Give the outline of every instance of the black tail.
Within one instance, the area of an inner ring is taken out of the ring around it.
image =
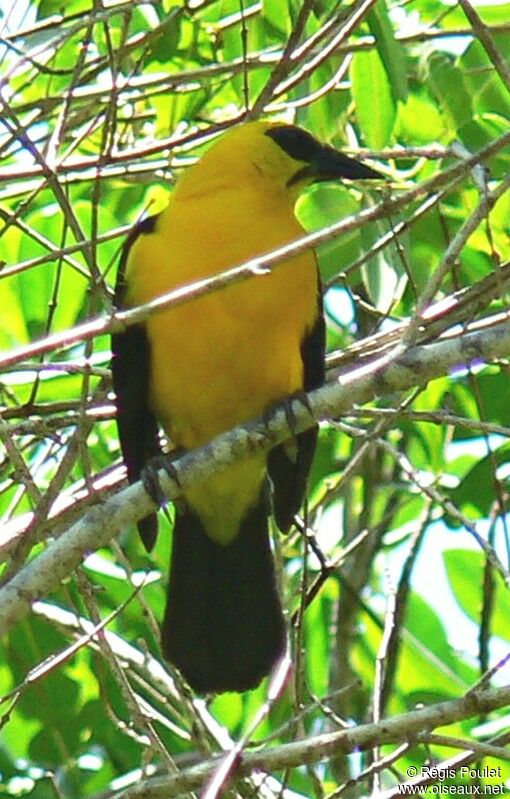
[[[285,627],[276,584],[272,553],[270,549],[266,510],[262,502],[246,516],[237,539],[227,546],[218,545],[205,534],[199,518],[189,510],[177,515],[174,532],[169,590],[162,630],[162,647],[164,656],[179,668],[193,689],[200,693],[248,690],[256,686],[285,651]]]

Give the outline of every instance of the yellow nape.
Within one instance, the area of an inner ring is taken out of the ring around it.
[[[289,208],[294,205],[296,194],[295,189],[289,189],[287,183],[295,173],[299,162],[289,157],[283,149],[275,144],[266,133],[273,128],[281,127],[283,123],[260,121],[255,121],[233,128],[215,141],[198,162],[181,177],[174,192],[174,197],[181,199],[203,194],[204,190],[214,190],[235,185],[239,191],[245,182],[250,183],[255,180],[259,184],[259,189],[266,193],[265,202],[270,203],[285,203]]]

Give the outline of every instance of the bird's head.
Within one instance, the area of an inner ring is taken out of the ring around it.
[[[277,122],[255,121],[237,126],[221,136],[202,157],[199,166],[204,183],[208,176],[216,183],[222,177],[221,182],[255,182],[259,180],[272,183],[274,188],[286,190],[291,196],[297,196],[306,186],[317,182],[344,179],[382,179],[382,175],[367,165],[345,155],[332,147],[321,143],[309,133],[296,126]]]

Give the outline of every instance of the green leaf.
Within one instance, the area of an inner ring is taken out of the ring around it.
[[[410,93],[405,103],[399,103],[395,130],[395,134],[401,141],[411,145],[429,144],[434,141],[440,139],[444,128],[443,120],[436,106],[424,92],[420,93]]]
[[[291,31],[291,0],[263,0],[263,15],[267,21],[285,37],[289,35]]]
[[[406,682],[406,690],[417,690],[420,683],[427,691],[434,690],[444,692],[443,696],[452,693],[456,694],[463,681],[467,681],[474,676],[474,672],[454,651],[448,640],[446,621],[440,614],[440,608],[431,607],[417,592],[411,591],[409,598],[405,620],[405,627],[411,633],[411,638],[408,643],[410,658],[416,657],[421,648],[417,642],[424,646],[420,656],[429,662],[427,667],[432,672],[424,679],[418,675],[420,670],[418,663],[414,664],[418,667],[414,688],[407,682],[409,665],[402,663],[401,675]]]
[[[361,267],[361,274],[365,288],[371,302],[378,311],[385,315],[389,314],[402,295],[407,282],[407,276],[401,259],[392,257],[385,251],[369,258]],[[361,233],[363,244],[363,251],[368,252],[376,241],[387,233],[387,224],[379,221],[362,228]],[[402,236],[400,243],[404,255],[406,250],[406,240]]]
[[[360,210],[361,204],[354,194],[343,186],[331,183],[315,186],[299,198],[296,207],[296,214],[299,220],[306,230],[310,232],[323,228],[345,217],[356,214]],[[357,230],[319,246],[317,250],[322,277],[326,281],[337,275],[350,265],[359,256],[363,249],[363,241],[361,231]],[[368,225],[367,230],[372,231],[373,225]],[[377,232],[372,232],[375,237]]]
[[[486,560],[483,552],[455,549],[450,549],[443,552],[444,562],[451,588],[459,605],[467,616],[479,625],[484,592],[483,581]],[[493,572],[493,579],[496,585],[496,592],[493,603],[490,624],[490,632],[506,641],[510,641],[510,631],[508,621],[510,617],[510,591],[499,574]]]
[[[376,41],[377,49],[387,75],[392,94],[395,101],[406,101],[408,94],[408,89],[405,52],[401,44],[396,40],[391,22],[389,18],[385,0],[380,0],[367,17],[369,28]]]
[[[396,105],[385,68],[378,52],[374,51],[356,53],[352,60],[351,70],[352,92],[356,108],[356,116],[365,141],[369,146],[375,149],[381,149],[390,143],[392,131],[396,117]]]
[[[466,27],[466,18],[464,13],[459,5],[449,5],[445,14],[445,4],[443,0],[421,0],[419,7],[419,15],[423,23],[432,23],[435,27],[439,23],[442,30],[449,30]],[[510,3],[503,3],[495,2],[493,3],[476,3],[476,9],[483,22],[488,25],[494,25],[500,23],[507,24],[510,17]]]
[[[51,330],[66,329],[74,324],[82,307],[88,287],[88,278],[79,272],[69,263],[56,257],[54,261],[47,262],[23,271],[16,276],[15,286],[31,338],[44,335],[50,316],[50,311],[54,309]],[[62,231],[65,227],[60,209],[55,205],[47,205],[27,216],[30,228],[34,233],[34,238],[28,235],[21,237],[17,258],[22,261],[31,259],[40,255],[47,255],[51,244],[57,250],[61,245]],[[78,201],[73,207],[73,213],[82,224],[86,213],[88,223],[90,217],[90,205]],[[35,239],[36,235],[41,235],[49,244],[47,249]],[[108,211],[104,210],[104,223],[109,216]]]
[[[237,729],[242,722],[244,715],[243,701],[241,695],[228,693],[215,697],[213,707],[215,716],[221,724],[232,730]]]
[[[429,58],[427,64],[430,90],[439,101],[444,118],[452,129],[452,134],[473,118],[472,98],[465,85],[463,73],[453,64],[453,59],[444,53],[434,52]]]
[[[295,87],[290,94],[290,99],[294,100],[310,94],[318,94],[314,102],[302,109],[298,109],[296,123],[309,130],[313,130],[319,139],[326,142],[335,140],[334,144],[341,147],[345,143],[344,130],[344,122],[348,114],[350,99],[348,92],[344,91],[330,91],[325,93],[320,90],[332,79],[340,62],[338,58],[331,58],[314,71],[308,80]]]
[[[333,583],[329,583],[311,605],[306,609],[305,618],[305,642],[307,682],[312,692],[318,695],[324,695],[327,691],[330,675],[330,661],[329,657],[331,644],[330,635],[332,619],[337,598],[337,586]]]
[[[0,280],[0,306],[2,309],[2,323],[0,326],[0,351],[6,351],[27,342],[29,339],[27,321],[19,294],[17,290],[17,279],[15,276],[11,278]]]
[[[472,153],[485,147],[508,131],[508,120],[495,115],[486,114],[467,122],[459,128],[458,135],[465,147]],[[510,165],[510,155],[509,148],[503,148],[489,159],[486,163],[490,171],[490,177],[497,179],[507,175]]]
[[[428,470],[433,473],[442,472],[445,467],[445,448],[446,426],[425,422],[416,422],[412,427],[409,444],[409,455],[414,466],[419,469]],[[448,379],[442,378],[430,382],[413,403],[413,409],[417,411],[429,411],[441,408],[444,396],[450,385]]]
[[[44,19],[55,14],[58,15],[62,13],[64,7],[67,16],[81,13],[88,11],[90,7],[87,0],[66,0],[65,6],[63,6],[62,0],[38,0],[38,2],[33,5],[37,7],[37,19]]]
[[[484,410],[485,418],[503,426],[510,426],[510,404],[507,397],[508,377],[505,367],[500,368],[496,366],[486,370],[476,376],[477,396],[481,406]],[[475,398],[466,383],[458,383],[452,385],[449,391],[449,400],[453,412],[468,419],[477,419],[479,415],[478,406]],[[478,431],[471,429],[467,426],[457,426],[455,433],[455,440],[475,439],[480,441],[480,435]]]
[[[492,452],[478,459],[473,467],[463,479],[459,486],[450,491],[450,497],[459,508],[470,509],[476,509],[481,516],[488,515],[494,502],[494,469],[508,464],[510,460],[510,444],[506,443],[496,448],[492,447]]]
[[[174,7],[159,25],[157,35],[150,47],[147,55],[153,57],[162,64],[166,64],[169,60],[173,58],[177,51],[181,33],[182,10]]]

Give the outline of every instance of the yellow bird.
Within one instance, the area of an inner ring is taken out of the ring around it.
[[[270,272],[150,316],[147,321],[112,337],[112,365],[120,443],[130,482],[138,481],[154,455],[160,454],[159,424],[178,451],[202,446],[217,435],[258,416],[290,395],[320,387],[324,378],[324,327],[320,281],[315,253],[310,250],[286,260]],[[197,692],[243,691],[256,686],[285,651],[286,633],[275,577],[267,522],[271,511],[281,532],[288,531],[302,501],[318,433],[314,428],[266,453],[258,453],[185,491],[184,504],[176,513],[167,604],[162,627],[162,651]],[[299,238],[305,233],[293,214],[297,195],[313,182],[337,179],[381,178],[374,170],[321,143],[305,131],[292,125],[257,121],[243,124],[223,135],[178,181],[166,210],[137,224],[126,242],[120,264],[114,304],[120,308],[133,307],[200,278],[207,277]],[[152,549],[158,532],[155,513],[140,522],[139,529],[146,548]]]

